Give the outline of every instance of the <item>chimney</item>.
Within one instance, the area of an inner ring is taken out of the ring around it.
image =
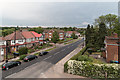
[[[118,38],[118,34],[117,33],[113,33],[113,37],[116,38]]]

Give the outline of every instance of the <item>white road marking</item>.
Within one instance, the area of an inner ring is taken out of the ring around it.
[[[56,55],[61,52],[58,52],[53,55]]]
[[[50,56],[42,60],[46,60],[50,58],[51,57],[53,56]]]

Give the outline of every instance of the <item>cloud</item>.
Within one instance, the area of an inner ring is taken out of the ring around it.
[[[85,22],[83,22],[82,25],[87,25],[91,23]]]

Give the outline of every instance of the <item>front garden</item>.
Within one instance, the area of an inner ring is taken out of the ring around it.
[[[118,64],[109,64],[105,63],[102,61],[98,59],[96,59],[90,56],[90,55],[86,50],[85,52],[86,48],[83,48],[79,53],[74,56],[68,61],[64,64],[64,72],[75,75],[78,75],[87,77],[101,79],[108,78],[120,78],[120,65]],[[100,54],[100,53],[101,52],[97,53]],[[84,54],[84,55],[81,54],[85,53]],[[96,54],[95,52],[94,54]],[[118,79],[114,79],[116,80]]]

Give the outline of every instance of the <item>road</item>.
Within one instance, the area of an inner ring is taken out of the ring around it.
[[[50,53],[44,56],[39,56],[38,59],[33,60],[29,62],[24,62],[19,66],[9,69],[11,70],[6,71],[2,71],[2,77],[5,78],[40,78],[40,77],[39,75],[43,73],[58,62],[67,55],[71,52],[78,47],[78,45],[84,41],[83,39],[78,41],[77,41],[71,44],[58,48],[55,49],[49,52]]]

